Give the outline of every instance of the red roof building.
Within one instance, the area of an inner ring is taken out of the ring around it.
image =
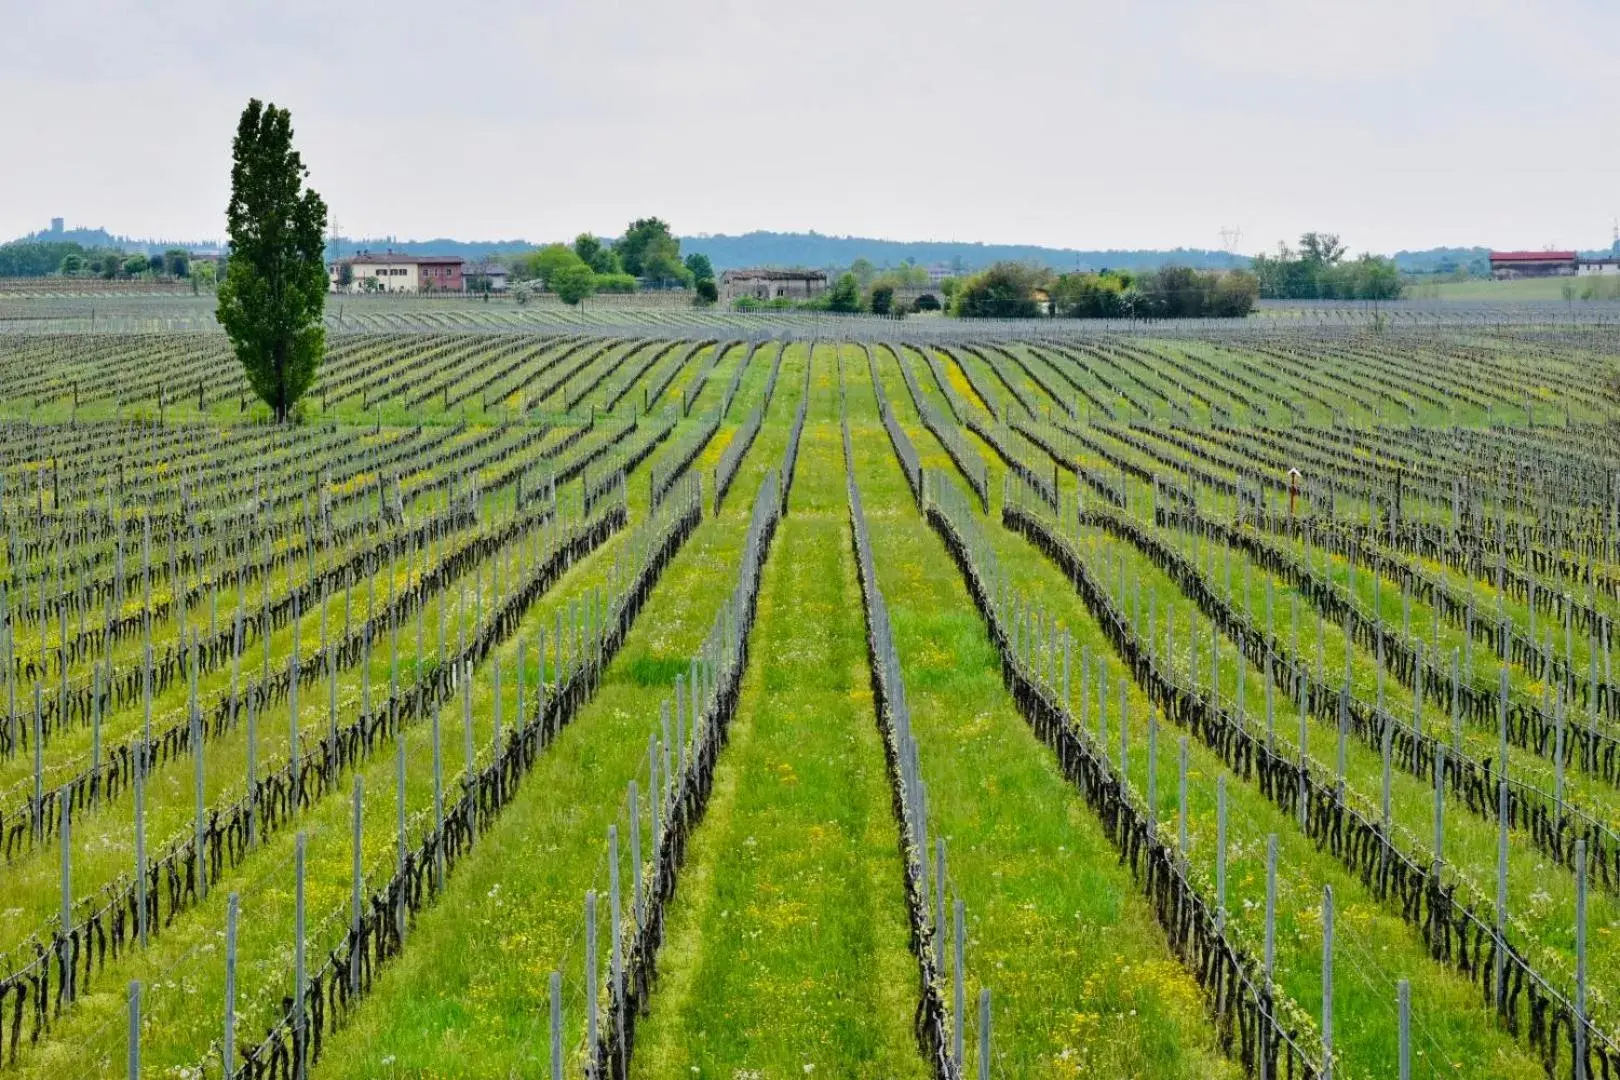
[[[1577,251],[1491,251],[1489,258],[1493,278],[1502,279],[1523,277],[1574,276],[1577,272]]]
[[[388,251],[383,253],[363,252],[336,261],[328,268],[332,291],[429,292],[464,292],[463,259],[457,256],[413,255]]]

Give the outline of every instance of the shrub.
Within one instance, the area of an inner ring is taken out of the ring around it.
[[[845,272],[824,297],[825,310],[844,313],[856,312],[860,310],[860,291],[857,279],[853,273]]]
[[[625,273],[609,273],[595,275],[596,291],[602,293],[634,293],[638,287],[637,279],[633,276]]]
[[[1032,267],[1012,262],[999,262],[969,279],[960,289],[953,302],[955,313],[963,317],[978,318],[1033,318],[1040,312],[1033,293],[1041,281],[1041,272]]]

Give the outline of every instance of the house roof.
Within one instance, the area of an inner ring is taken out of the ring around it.
[[[798,280],[825,281],[827,276],[824,271],[814,270],[791,270],[774,268],[728,269],[721,274],[721,281],[728,282],[739,279]]]
[[[1491,251],[1489,258],[1491,262],[1519,262],[1574,261],[1578,254],[1574,251]]]
[[[465,260],[459,256],[433,255],[417,255],[398,253],[380,253],[363,252],[358,254],[340,259],[336,263],[353,265],[360,264],[381,264],[462,265]]]

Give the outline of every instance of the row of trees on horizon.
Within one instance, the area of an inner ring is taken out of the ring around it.
[[[1042,265],[1005,261],[967,277],[939,281],[940,297],[919,287],[927,275],[911,262],[881,279],[869,263],[842,271],[825,295],[791,306],[892,316],[941,309],[962,318],[1143,318],[1240,317],[1248,314],[1262,295],[1309,295],[1379,299],[1398,296],[1402,284],[1392,262],[1368,255],[1346,262],[1344,246],[1335,234],[1311,232],[1301,237],[1300,249],[1258,259],[1256,270],[1213,271],[1173,265],[1145,273],[1120,270],[1056,273]],[[324,199],[306,184],[309,173],[293,144],[290,112],[252,99],[243,111],[232,147],[231,198],[226,211],[230,244],[218,285],[216,314],[254,390],[280,422],[295,418],[298,401],[312,384],[325,348],[324,310],[328,289],[326,256],[328,213]],[[571,245],[550,244],[511,262],[513,273],[576,305],[600,289],[632,289],[643,283],[692,288],[696,304],[716,303],[717,287],[711,261],[702,253],[681,254],[679,237],[657,216],[633,220],[622,237],[610,241],[582,232]],[[58,273],[144,274],[156,272],[146,255],[120,259],[107,252],[88,260],[82,249],[56,252]],[[186,253],[177,249],[158,259],[156,269],[181,278],[193,273]],[[906,301],[896,301],[900,288],[910,288]]]
[[[215,270],[212,260],[193,260],[190,252],[182,248],[172,248],[160,253],[133,252],[118,248],[88,248],[75,241],[24,241],[0,246],[0,277],[41,277],[54,275],[73,278],[127,279],[152,278],[189,279],[195,270],[207,276]]]

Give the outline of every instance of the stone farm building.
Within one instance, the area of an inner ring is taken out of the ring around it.
[[[329,268],[329,280],[333,292],[353,292],[376,291],[394,293],[445,292],[464,292],[463,259],[457,256],[410,255],[390,252],[378,253],[362,252],[333,262]],[[346,287],[342,283],[345,266],[352,278]],[[368,280],[375,281],[375,286],[366,286]]]
[[[726,270],[720,277],[721,296],[727,300],[745,297],[766,301],[779,299],[802,300],[818,297],[827,291],[827,276],[825,272],[814,270],[788,270],[765,268]]]

